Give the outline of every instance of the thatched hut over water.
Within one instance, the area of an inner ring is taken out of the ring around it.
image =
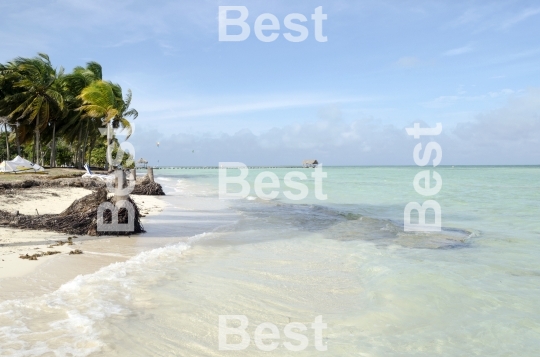
[[[138,167],[141,167],[146,169],[148,164],[148,161],[142,158],[140,158],[137,162],[138,166],[139,165]]]
[[[303,163],[303,167],[306,168],[316,168],[318,165],[319,164],[317,160],[309,159],[311,160],[304,160]]]

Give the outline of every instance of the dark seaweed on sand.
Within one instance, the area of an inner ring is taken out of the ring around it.
[[[16,182],[0,182],[0,192],[19,189],[25,189],[35,187],[79,187],[93,190],[102,187],[106,187],[106,182],[94,179],[68,178],[60,178],[62,179],[46,180],[48,179],[38,180],[33,179]],[[130,194],[139,195],[151,195],[156,196],[165,195],[161,185],[158,183],[152,181],[146,176],[143,178],[137,180],[133,192]]]

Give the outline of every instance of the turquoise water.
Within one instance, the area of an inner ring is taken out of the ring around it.
[[[172,245],[142,253],[124,263],[118,263],[72,281],[53,293],[30,300],[0,303],[0,320],[9,318],[18,321],[12,328],[2,330],[5,355],[46,355],[54,350],[68,351],[74,355],[116,356],[314,356],[536,356],[540,346],[540,223],[540,167],[437,167],[444,183],[441,192],[433,197],[442,207],[442,231],[433,233],[403,233],[403,209],[408,202],[425,200],[413,188],[413,179],[420,167],[383,167],[329,168],[323,185],[327,201],[318,201],[313,194],[313,180],[308,182],[310,194],[304,201],[289,201],[281,195],[274,201],[259,200],[253,191],[245,200],[218,201],[218,170],[158,170],[156,174],[168,193],[165,199],[169,206],[162,215],[144,222],[147,230],[159,236],[179,236],[186,228],[186,202],[205,201],[207,212],[228,218],[211,226],[207,222],[202,234],[183,239]],[[304,331],[310,342],[305,350],[293,353],[284,347],[284,342],[298,343],[280,334],[278,347],[272,352],[260,352],[253,339],[256,326],[264,322],[274,323],[282,333],[289,322],[299,322],[309,327],[318,315],[328,325],[323,334],[326,352],[317,351],[312,330]],[[246,332],[252,337],[248,347],[239,351],[219,351],[218,322],[220,315],[244,315],[250,320]],[[251,170],[247,180],[252,184],[261,170]],[[290,169],[271,169],[282,179]]]
[[[427,199],[434,199],[440,204],[443,212],[443,226],[475,231],[480,230],[495,234],[501,232],[512,236],[516,231],[529,237],[537,237],[540,195],[540,166],[524,167],[459,166],[455,167],[438,167],[434,170],[440,174],[443,180],[443,186],[439,194],[425,198],[414,191],[413,182],[415,175],[424,169],[419,167],[325,167],[328,177],[323,180],[323,192],[329,197],[325,202],[315,199],[313,181],[308,175],[312,170],[298,169],[306,173],[309,179],[305,182],[309,188],[309,196],[301,202],[295,202],[285,199],[281,193],[277,200],[293,203],[313,204],[332,207],[338,207],[371,217],[389,219],[402,223],[404,206],[409,202],[422,202]],[[165,177],[176,177],[188,179],[205,185],[205,193],[218,195],[218,170],[199,170],[173,169],[157,171]],[[252,189],[250,195],[254,198],[253,184],[257,175],[266,170],[260,169],[250,169],[247,179]],[[286,190],[282,179],[292,169],[271,169],[281,180],[281,191]],[[231,186],[231,191],[235,190],[235,186]]]

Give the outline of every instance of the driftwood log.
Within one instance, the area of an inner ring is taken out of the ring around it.
[[[0,210],[0,226],[6,226],[16,228],[42,230],[73,234],[97,236],[106,235],[127,235],[145,232],[140,220],[140,214],[137,206],[131,198],[127,199],[134,208],[134,219],[133,230],[105,231],[98,230],[98,208],[103,202],[108,202],[115,205],[115,197],[107,198],[107,190],[104,188],[98,188],[95,192],[80,199],[73,202],[73,204],[60,214],[54,215],[15,215],[9,212]],[[124,208],[120,208],[118,212],[118,224],[128,223],[128,211]],[[109,210],[104,210],[103,223],[108,224],[112,222],[112,212]]]

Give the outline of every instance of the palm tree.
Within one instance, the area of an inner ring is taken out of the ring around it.
[[[81,107],[82,102],[79,96],[84,88],[94,82],[102,79],[102,68],[100,64],[96,62],[88,62],[86,68],[80,66],[75,68],[72,73],[64,76],[61,80],[65,104],[62,119],[62,125],[61,134],[68,136],[71,142],[76,141],[75,158],[75,162],[80,169],[86,156],[88,138],[90,137],[92,143],[93,137],[100,134],[93,122],[95,119],[87,116],[81,116],[81,111],[77,110]],[[56,160],[56,152],[52,149],[51,156],[51,163]],[[80,149],[84,130],[84,143],[81,151]]]
[[[10,152],[8,136],[8,127],[7,129],[8,122],[8,118],[6,117],[0,117],[0,127],[3,123],[4,127],[6,144],[6,148],[7,160],[11,159],[10,158]],[[1,129],[0,131],[1,133]]]
[[[102,146],[100,127],[107,127],[107,160],[111,165],[115,165],[112,158],[113,148],[118,142],[114,137],[114,129],[121,128],[127,130],[127,138],[131,135],[132,129],[128,118],[137,118],[138,112],[130,107],[132,94],[130,90],[123,99],[122,89],[119,85],[104,81],[102,77],[102,68],[97,62],[90,62],[84,67],[77,67],[69,74],[64,75],[62,67],[58,71],[52,67],[49,57],[43,53],[33,58],[18,58],[6,64],[0,64],[0,117],[7,117],[8,121],[4,125],[4,132],[10,127],[17,145],[17,151],[21,156],[21,145],[33,143],[34,162],[43,161],[41,146],[50,148],[50,167],[56,167],[57,140],[66,143],[73,157],[73,162],[80,166],[86,160],[90,161],[93,148]]]
[[[15,66],[11,63],[6,65],[0,64],[0,116],[4,116],[4,126],[10,125],[12,130],[15,134],[17,147],[17,152],[19,156],[21,155],[19,139],[19,129],[20,123],[12,120],[10,121],[8,115],[18,106],[10,100],[12,95],[20,91],[20,89],[15,89],[13,84],[18,78],[18,74],[15,70]]]
[[[84,116],[80,119],[84,119],[85,124],[85,133],[81,152],[80,157],[80,165],[84,160],[90,162],[90,158],[87,159],[88,141],[90,137],[90,149],[89,156],[91,156],[91,152],[97,140],[101,135],[98,129],[99,125],[97,119],[88,116]],[[91,83],[102,80],[102,68],[100,64],[96,62],[88,62],[85,70],[79,67],[74,70],[79,72],[86,78],[87,86]],[[80,105],[80,101],[78,104]]]
[[[79,109],[89,117],[97,119],[101,119],[102,123],[107,129],[107,161],[112,167],[113,163],[112,153],[113,149],[113,128],[120,128],[128,130],[128,138],[131,134],[131,126],[129,121],[126,117],[132,116],[135,120],[139,113],[134,109],[130,108],[132,94],[129,89],[125,99],[122,99],[122,90],[119,85],[101,80],[92,83],[82,91],[79,97],[84,103]]]
[[[120,104],[119,111],[119,115],[113,119],[112,127],[116,129],[120,127],[127,131],[126,140],[131,136],[132,132],[132,128],[130,123],[127,117],[133,117],[134,121],[139,115],[137,110],[133,108],[130,108],[132,99],[132,92],[129,88],[124,99],[117,102]],[[121,88],[120,90],[120,98],[121,96]]]
[[[49,57],[45,54],[40,54],[36,57],[31,59],[23,58],[18,58],[13,61],[19,76],[18,80],[14,84],[14,88],[19,88],[23,91],[12,95],[12,99],[20,105],[10,113],[10,118],[21,119],[25,119],[29,123],[34,123],[34,136],[35,162],[41,158],[40,141],[40,132],[46,127],[48,123],[54,115],[59,115],[63,108],[63,97],[56,85],[57,78],[63,75],[63,68],[58,73],[52,66]]]
[[[52,138],[49,145],[51,149],[49,166],[52,167],[56,167],[56,146],[57,142],[56,131],[57,123],[68,115],[70,109],[64,105],[63,107],[59,107],[58,114],[50,118],[49,123],[52,124]],[[63,84],[64,80],[64,75],[60,74],[52,87],[52,89],[60,93],[65,103],[65,98],[68,94],[65,89]]]

